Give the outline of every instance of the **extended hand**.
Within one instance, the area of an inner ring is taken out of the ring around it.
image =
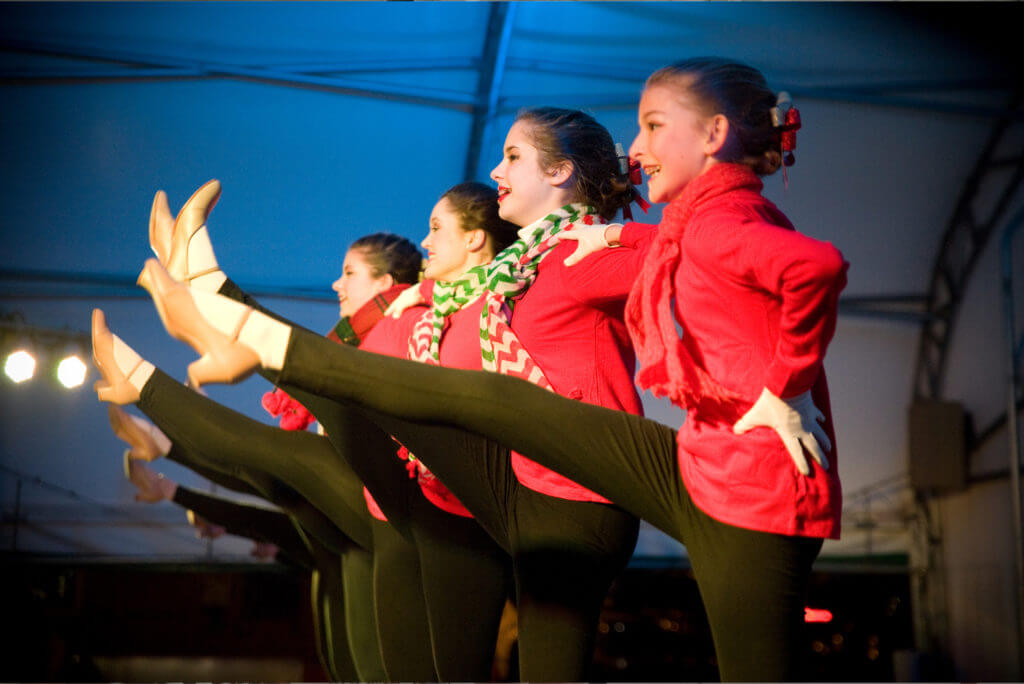
[[[424,302],[418,285],[413,285],[402,291],[388,307],[385,311],[385,315],[394,318],[399,318],[406,309],[425,303]]]
[[[579,227],[558,234],[559,240],[572,240],[578,243],[575,252],[564,260],[565,266],[572,266],[591,254],[601,250],[614,247],[607,240],[607,231],[616,228],[622,228],[621,224],[596,225],[595,226]]]
[[[756,427],[768,427],[777,431],[799,472],[804,475],[809,475],[810,467],[801,447],[805,448],[823,469],[828,469],[829,464],[822,450],[831,451],[832,445],[823,428],[824,416],[814,404],[809,391],[788,399],[781,399],[765,388],[750,410],[735,423],[732,431],[736,434],[742,434]]]

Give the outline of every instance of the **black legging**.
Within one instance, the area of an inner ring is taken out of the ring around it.
[[[541,494],[521,485],[512,470],[508,448],[458,429],[413,425],[372,409],[359,412],[338,401],[326,408],[336,415],[344,413],[348,429],[354,434],[365,434],[367,426],[355,427],[368,417],[388,434],[392,434],[410,448],[474,515],[478,523],[512,556],[518,612],[520,674],[526,681],[577,681],[586,679],[592,658],[599,611],[611,583],[628,562],[637,538],[638,520],[617,506],[566,500]],[[309,392],[281,378],[281,387],[304,402]],[[321,396],[310,402],[314,416],[326,400]],[[495,629],[501,613],[496,604],[493,616]],[[396,509],[384,509],[389,518]]]
[[[345,605],[341,558],[321,545],[300,534],[287,514],[202,493],[180,485],[175,490],[173,502],[224,528],[227,533],[274,544],[284,556],[311,573],[311,608],[318,655],[332,682],[356,681],[360,676],[355,666],[354,647],[350,645],[345,622]],[[378,648],[375,637],[369,653],[375,655]],[[364,673],[368,676],[374,674],[371,670]]]
[[[262,497],[288,511],[287,520],[295,536],[288,533],[283,520],[272,524],[272,530],[281,534],[278,540],[288,544],[287,549],[296,554],[300,547],[306,549],[318,567],[313,599],[322,619],[322,626],[338,636],[326,640],[335,645],[347,637],[355,669],[361,681],[381,681],[386,679],[378,636],[373,599],[373,554],[347,537],[321,512],[291,490],[268,475],[250,469],[234,468],[239,477],[224,474],[204,456],[204,452],[173,441],[167,458],[189,468],[210,480],[235,491]],[[160,414],[141,399],[140,406],[163,429],[172,429],[173,423],[159,421]],[[269,522],[268,516],[257,509],[250,512],[254,518]],[[177,496],[189,497],[179,485]],[[191,503],[198,504],[194,496]]]
[[[300,534],[292,518],[288,515],[276,510],[242,503],[196,490],[182,485],[177,485],[172,499],[173,503],[193,512],[203,519],[222,527],[226,533],[273,544],[296,564],[306,569],[313,570],[315,563],[308,536]],[[178,450],[177,446],[172,446],[172,451]]]
[[[286,385],[282,388],[307,408],[319,421],[335,450],[371,492],[391,525],[417,547],[436,670],[442,681],[483,681],[490,677],[497,634],[512,574],[511,558],[475,521],[442,511],[426,500],[415,480],[408,478],[404,463],[394,455],[398,446],[389,434],[356,408]],[[300,327],[264,307],[227,279],[218,293],[242,302],[294,327]],[[279,385],[276,373],[260,371],[270,381]],[[550,643],[544,632],[536,630],[539,640]],[[281,473],[293,483],[293,474]],[[507,537],[502,525],[501,541]]]
[[[356,665],[362,679],[369,681],[435,681],[427,619],[421,607],[417,613],[415,604],[406,605],[405,632],[382,629],[380,608],[375,599],[379,583],[376,576],[383,572],[392,577],[391,584],[420,585],[418,566],[382,567],[387,561],[375,552],[380,530],[371,530],[371,520],[362,495],[362,488],[324,438],[307,432],[287,431],[264,424],[222,406],[188,388],[156,369],[142,390],[138,405],[176,446],[168,456],[222,484],[240,483],[238,491],[254,493],[276,504],[301,521],[301,528],[342,556],[342,582],[350,589],[345,607],[346,627],[359,650]],[[410,542],[389,538],[391,549],[403,544],[416,553]],[[291,478],[287,482],[278,476],[282,472]],[[373,653],[362,650],[372,644]]]
[[[301,330],[293,331],[280,381],[323,396],[356,403],[382,417],[394,417],[382,425],[409,446],[445,481],[447,476],[427,455],[458,450],[469,438],[464,433],[432,424],[451,426],[497,441],[613,500],[623,508],[651,522],[686,545],[712,628],[722,678],[728,680],[786,680],[800,677],[800,642],[806,582],[822,540],[752,531],[721,523],[703,513],[692,501],[678,470],[675,430],[641,417],[570,400],[518,379],[491,373],[444,369],[342,347]],[[487,452],[478,448],[467,452],[478,455]]]
[[[307,501],[321,511],[349,538],[364,548],[372,549],[372,541],[362,496],[362,485],[344,462],[336,457],[330,443],[321,436],[301,431],[285,431],[249,418],[198,394],[157,369],[143,388],[138,405],[174,443],[185,447],[194,461],[253,485],[267,499],[269,489],[273,489],[273,502],[283,497],[298,505]]]
[[[482,680],[489,678],[499,623],[506,596],[508,558],[472,520],[448,514],[427,503],[395,454],[398,445],[386,435],[365,458],[382,484],[376,492],[387,512],[405,519],[409,541],[369,516],[360,481],[324,437],[305,432],[286,431],[255,421],[198,394],[156,370],[144,388],[139,405],[171,437],[191,440],[214,466],[246,482],[260,476],[285,482],[306,502],[329,513],[332,523],[374,553],[376,613],[385,670],[390,680],[430,680],[439,676],[446,681]],[[359,455],[363,431],[342,424],[348,411],[338,411],[330,424],[336,443]],[[415,592],[416,598],[397,599],[403,593]],[[388,609],[394,605],[399,611],[392,615]],[[257,480],[263,492],[268,486]]]
[[[412,430],[382,413],[362,412],[278,377],[274,372],[260,371],[308,408],[321,423],[340,454],[351,454],[349,461],[376,497],[381,488],[379,502],[395,528],[407,534],[408,506],[394,505],[408,496],[394,488],[402,480],[380,469],[395,467],[372,457],[373,452],[364,448],[355,452],[345,440],[370,435],[382,450],[393,449],[382,444],[393,434],[418,456],[460,500],[495,541],[512,556],[518,607],[520,675],[526,680],[583,680],[591,661],[600,608],[612,580],[626,566],[636,542],[639,521],[616,506],[571,501],[543,495],[521,485],[512,470],[508,449],[459,431],[444,431],[444,439],[434,441],[440,430]],[[229,280],[218,291],[310,335],[315,334],[265,309]],[[495,630],[500,619],[500,606],[492,606]]]
[[[295,492],[267,474],[235,466],[230,469],[239,476],[228,475],[212,465],[201,453],[173,443],[167,458],[231,490],[264,498],[287,510],[287,517],[298,541],[310,551],[318,567],[313,599],[322,616],[323,629],[331,628],[338,636],[330,641],[336,643],[347,635],[355,669],[361,681],[385,681],[387,677],[381,654],[373,595],[374,554],[348,538],[321,512]],[[159,425],[158,415],[150,406],[148,415]],[[163,423],[163,428],[170,429],[170,423]],[[334,567],[340,559],[341,568]],[[344,594],[349,599],[342,601]]]
[[[429,626],[420,578],[419,556],[416,547],[408,542],[388,523],[370,518],[374,542],[374,598],[377,624],[385,667],[389,681],[439,681],[434,664],[429,635]]]

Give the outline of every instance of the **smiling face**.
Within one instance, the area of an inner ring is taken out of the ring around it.
[[[652,85],[644,90],[638,109],[639,132],[630,149],[630,156],[638,161],[649,178],[648,185],[651,202],[667,202],[677,197],[690,182],[717,162],[713,156],[723,144],[716,132],[716,124],[721,125],[725,118],[720,115],[710,117],[703,114],[679,88],[666,85]]]
[[[572,201],[572,191],[566,187],[572,171],[570,164],[553,169],[541,168],[539,151],[533,144],[528,124],[518,120],[510,129],[505,140],[503,158],[500,164],[492,170],[490,176],[498,185],[499,216],[519,226],[525,226]]]
[[[470,246],[471,232],[463,231],[460,219],[447,197],[442,197],[433,208],[430,218],[428,234],[420,244],[427,252],[427,263],[423,274],[424,278],[445,282],[455,280],[471,267],[470,260],[471,253]]]
[[[341,317],[351,316],[372,299],[375,295],[388,289],[395,283],[391,275],[386,273],[380,276],[375,276],[372,268],[366,259],[364,250],[356,248],[348,251],[343,263],[342,275],[332,284],[332,289],[338,294],[340,313]]]

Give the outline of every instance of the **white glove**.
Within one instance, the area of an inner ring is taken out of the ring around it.
[[[558,233],[559,240],[572,240],[578,243],[576,250],[568,257],[563,262],[565,266],[572,266],[591,254],[601,250],[616,247],[607,242],[606,231],[612,227],[621,228],[622,224],[607,224],[594,226],[577,227],[572,230]]]
[[[769,427],[777,432],[800,473],[804,475],[810,475],[809,464],[801,447],[805,448],[824,470],[829,469],[829,463],[822,451],[831,451],[832,446],[822,426],[825,417],[814,404],[809,391],[788,399],[781,399],[765,388],[750,410],[739,419],[733,427],[734,434],[743,434],[756,427]]]
[[[385,311],[385,315],[394,318],[398,318],[409,308],[425,303],[422,296],[418,285],[412,285],[401,292]]]

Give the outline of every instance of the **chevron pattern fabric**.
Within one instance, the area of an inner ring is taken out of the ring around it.
[[[482,265],[469,270],[457,281],[435,283],[433,291],[433,306],[420,320],[414,328],[409,341],[409,358],[421,362],[439,364],[439,346],[446,318],[477,299],[486,289],[486,265]]]
[[[523,294],[536,277],[540,262],[558,242],[557,234],[574,228],[577,223],[590,225],[606,223],[591,206],[570,203],[519,231],[520,238],[500,254],[488,267],[486,300],[481,316],[481,352],[484,369],[522,378],[547,389],[552,389],[542,370],[534,362],[509,325],[509,314],[514,303],[512,298]]]

